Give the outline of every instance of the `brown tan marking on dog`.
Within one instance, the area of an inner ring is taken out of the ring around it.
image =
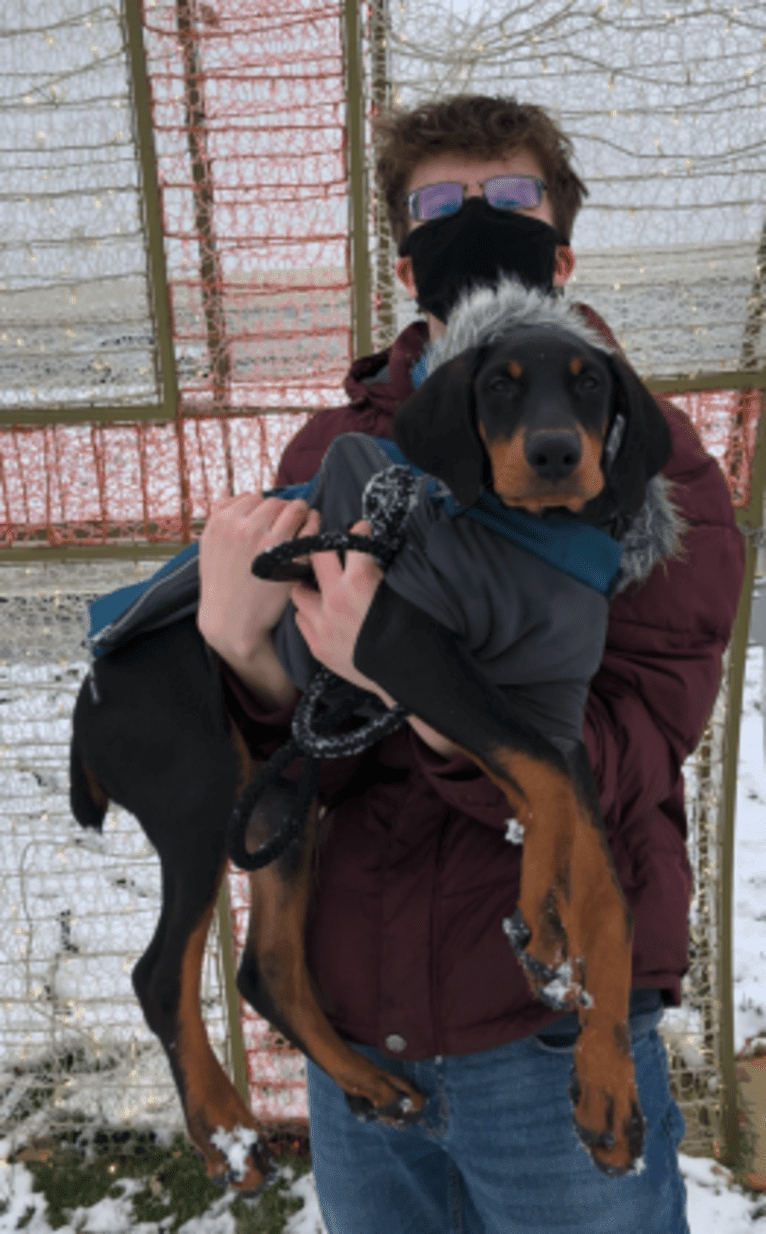
[[[242,996],[265,1018],[339,1085],[358,1109],[374,1111],[378,1121],[399,1126],[418,1118],[426,1099],[407,1079],[387,1073],[346,1044],[331,1026],[317,1000],[305,962],[304,934],[319,811],[315,800],[311,808],[304,833],[278,860],[250,873],[251,911],[243,960],[236,980]],[[255,806],[244,841],[249,853],[271,839],[292,799],[287,781]],[[256,767],[248,753],[245,781]]]
[[[495,748],[491,763],[480,766],[504,793],[524,831],[524,857],[518,906],[531,935],[524,949],[527,958],[556,971],[568,961],[572,967],[571,984],[564,998],[578,1013],[581,1029],[574,1055],[576,1100],[573,1117],[581,1138],[605,1171],[625,1172],[636,1157],[636,1125],[640,1116],[625,1015],[630,989],[632,920],[616,876],[603,829],[575,794],[570,780],[526,754]],[[531,989],[539,998],[545,981],[531,966],[524,966]],[[593,1006],[584,1007],[579,1000],[585,978],[584,956],[587,960],[587,991]],[[464,752],[477,761],[475,750]]]
[[[250,1110],[233,1087],[211,1049],[201,1012],[200,999],[200,978],[205,946],[215,903],[208,906],[195,930],[190,935],[181,962],[177,1036],[171,1047],[171,1063],[181,1072],[182,1081],[179,1086],[190,1136],[195,1147],[202,1155],[209,1177],[224,1184],[230,1183],[240,1192],[255,1193],[265,1184],[269,1173],[269,1164],[257,1149],[258,1127]],[[243,1175],[235,1179],[231,1177],[230,1166],[223,1152],[213,1145],[211,1138],[218,1130],[231,1133],[239,1128],[252,1131],[254,1142]],[[219,880],[223,874],[222,865]]]
[[[554,483],[540,479],[530,467],[525,454],[528,431],[521,427],[510,438],[499,438],[489,441],[484,426],[480,421],[476,427],[490,459],[495,491],[503,503],[512,508],[525,508],[534,514],[552,506],[565,508],[578,514],[588,501],[599,495],[605,485],[600,463],[603,449],[604,424],[602,433],[586,434],[580,426],[570,430],[576,433],[580,448],[581,460],[575,471],[564,479]]]

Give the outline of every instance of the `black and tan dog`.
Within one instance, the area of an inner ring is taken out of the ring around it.
[[[642,1152],[643,1126],[635,1088],[627,1025],[631,970],[631,917],[614,873],[600,817],[597,794],[581,744],[569,758],[535,728],[509,692],[491,683],[457,635],[383,582],[378,589],[356,645],[355,663],[407,708],[458,744],[504,792],[524,837],[521,890],[516,911],[505,927],[536,994],[555,1007],[576,1007],[581,1021],[571,1091],[576,1129],[597,1165],[608,1173],[625,1174]],[[154,938],[133,972],[134,986],[149,1024],[163,1043],[176,1079],[192,1141],[204,1157],[210,1174],[249,1193],[262,1186],[269,1167],[254,1120],[211,1052],[200,1011],[199,986],[203,949],[225,863],[226,826],[235,798],[253,769],[243,740],[225,713],[218,673],[191,616],[136,638],[95,663],[95,684],[82,689],[75,709],[71,772],[72,810],[83,825],[100,826],[110,798],[135,814],[162,859],[163,905]],[[399,445],[416,466],[443,480],[463,507],[490,488],[503,504],[547,518],[552,511],[628,539],[670,450],[670,436],[659,408],[628,367],[559,315],[551,321],[478,331],[478,341],[441,365],[400,411],[394,428]],[[252,874],[252,909],[247,942],[238,977],[239,992],[341,1086],[357,1111],[399,1124],[418,1118],[424,1099],[408,1081],[381,1071],[338,1037],[317,1004],[305,966],[303,940],[316,812],[303,837],[280,860]],[[253,812],[246,838],[250,851],[270,838],[283,815],[278,789]],[[247,1166],[232,1172],[225,1148],[227,1135],[252,1141]],[[676,543],[670,529],[663,546],[632,573],[638,582]]]

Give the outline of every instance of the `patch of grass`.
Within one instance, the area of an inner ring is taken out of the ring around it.
[[[310,1158],[293,1156],[285,1153],[278,1161],[279,1167],[288,1166],[292,1168],[293,1175],[291,1179],[280,1178],[254,1201],[249,1202],[238,1198],[232,1203],[231,1211],[236,1220],[237,1234],[282,1234],[288,1217],[297,1212],[303,1207],[303,1203],[299,1198],[289,1195],[289,1188],[297,1178],[310,1171],[311,1167]]]
[[[169,1228],[174,1231],[191,1218],[203,1214],[221,1195],[221,1191],[208,1177],[204,1165],[187,1141],[179,1136],[174,1142],[172,1150],[153,1162],[145,1188],[132,1197],[133,1208],[137,1221],[165,1221],[172,1218]]]
[[[175,1230],[185,1221],[204,1212],[222,1193],[208,1178],[203,1165],[187,1142],[179,1135],[169,1148],[159,1146],[146,1137],[143,1142],[133,1137],[115,1145],[112,1135],[104,1133],[100,1144],[91,1141],[95,1151],[89,1161],[68,1141],[38,1141],[16,1154],[14,1159],[23,1161],[34,1177],[34,1190],[43,1192],[48,1203],[47,1220],[54,1230],[66,1225],[70,1211],[80,1206],[91,1207],[107,1196],[117,1198],[122,1194],[121,1179],[146,1179],[146,1186],[131,1198],[136,1219],[157,1221],[172,1218],[171,1230]]]
[[[105,1130],[85,1135],[77,1132],[32,1141],[10,1159],[23,1162],[34,1177],[34,1190],[43,1193],[48,1203],[47,1220],[54,1230],[67,1224],[72,1209],[93,1206],[106,1197],[118,1198],[123,1194],[122,1179],[143,1180],[145,1185],[125,1201],[132,1205],[135,1221],[165,1223],[168,1231],[177,1231],[185,1222],[206,1212],[223,1193],[208,1177],[204,1165],[184,1136],[177,1136],[170,1147],[159,1146],[152,1134]],[[307,1141],[294,1133],[269,1141],[272,1155],[279,1166],[291,1166],[292,1179],[279,1178],[255,1200],[235,1198],[230,1206],[240,1234],[282,1234],[287,1218],[303,1206],[300,1200],[287,1194],[292,1181],[312,1169]],[[31,1220],[33,1209],[25,1219]]]

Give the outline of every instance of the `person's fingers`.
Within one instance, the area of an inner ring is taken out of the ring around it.
[[[326,589],[338,581],[342,576],[344,570],[335,549],[312,553],[310,557],[317,583],[321,591]]]
[[[318,511],[314,509],[310,509],[303,524],[296,532],[294,538],[302,539],[315,536],[319,533],[321,525],[321,517]],[[304,564],[310,563],[311,558],[309,554],[304,554],[294,559],[297,563]]]
[[[293,538],[305,521],[308,508],[306,503],[301,500],[284,501],[278,498],[267,498],[263,504],[251,512],[251,532],[270,546]]]
[[[296,622],[302,634],[305,630],[300,627],[303,622],[312,622],[318,615],[321,609],[322,602],[320,593],[300,582],[291,585],[290,596],[296,610]]]
[[[350,548],[347,553],[346,566],[348,573],[355,577],[364,576],[372,578],[382,578],[382,572],[373,555],[366,552]],[[366,520],[360,520],[349,529],[352,533],[362,536],[371,536],[371,526]]]
[[[236,507],[240,513],[245,514],[256,508],[263,500],[262,493],[248,491],[234,495],[229,495],[219,498],[212,504],[210,509],[211,515]]]

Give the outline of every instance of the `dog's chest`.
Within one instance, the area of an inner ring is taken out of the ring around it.
[[[386,574],[387,585],[464,638],[492,683],[513,690],[530,712],[530,718],[551,736],[579,739],[589,683],[597,669],[603,652],[609,604],[602,594],[521,548],[502,535],[465,516],[452,517],[428,497],[424,480],[407,523],[407,541]],[[322,512],[322,530],[343,530],[361,516],[361,496],[368,478],[390,462],[370,438],[352,435],[334,442],[324,460],[312,501]],[[289,609],[274,639],[285,669],[298,686],[304,689],[313,667]]]
[[[387,584],[463,637],[492,683],[512,690],[536,716],[537,722],[552,735],[579,737],[589,683],[598,668],[603,653],[608,615],[608,602],[604,596],[472,520],[462,517],[453,520],[427,502],[421,502],[409,518],[413,533],[387,573]]]

